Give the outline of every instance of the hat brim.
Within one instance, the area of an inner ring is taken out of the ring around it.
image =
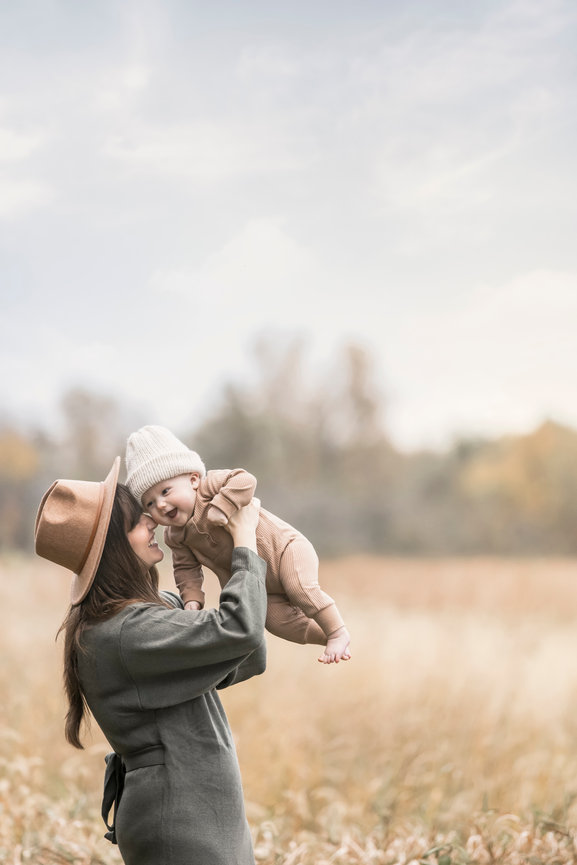
[[[80,572],[74,575],[71,589],[70,600],[72,605],[77,605],[85,598],[92,585],[103,551],[109,526],[120,469],[120,457],[117,456],[108,475],[102,483],[102,504],[97,526],[88,556]]]

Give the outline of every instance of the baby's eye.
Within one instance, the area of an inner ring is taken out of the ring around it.
[[[145,502],[144,505],[146,509],[149,509],[152,505],[153,504],[152,500]]]
[[[171,489],[167,487],[162,490],[162,495],[165,496],[170,490]]]

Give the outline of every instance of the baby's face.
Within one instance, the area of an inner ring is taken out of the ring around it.
[[[158,523],[165,526],[184,526],[190,518],[194,510],[197,489],[200,481],[200,476],[196,473],[189,473],[180,475],[158,483],[152,487],[142,496],[143,509]]]

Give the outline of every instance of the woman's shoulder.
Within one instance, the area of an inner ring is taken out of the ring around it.
[[[166,618],[172,619],[177,611],[184,611],[184,605],[179,595],[167,590],[161,590],[159,593],[159,603],[150,602],[146,601],[133,603],[128,605],[118,614],[117,618],[120,626],[120,630],[124,630],[126,625],[129,621],[142,623],[162,620]]]
[[[111,617],[87,626],[86,632],[98,636],[104,636],[108,639],[116,633],[120,633],[127,619],[135,617],[139,619],[154,615],[156,611],[170,612],[176,609],[183,610],[184,606],[179,594],[166,590],[160,590],[159,595],[159,603],[154,603],[147,601],[137,601],[128,604]]]

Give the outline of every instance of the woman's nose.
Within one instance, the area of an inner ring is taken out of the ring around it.
[[[149,529],[155,529],[158,525],[154,519],[147,514],[146,516],[145,514],[146,523]]]

